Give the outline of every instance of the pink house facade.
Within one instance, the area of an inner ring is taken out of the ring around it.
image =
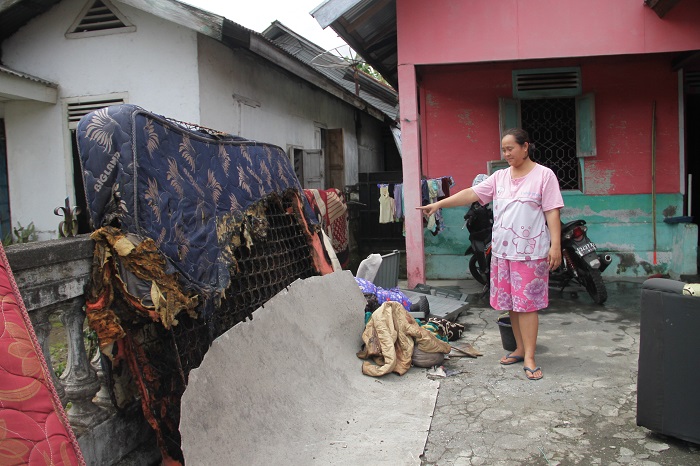
[[[539,151],[537,161],[551,166],[559,176],[566,206],[562,211],[563,221],[585,218],[592,239],[615,258],[607,273],[643,276],[659,273],[675,276],[697,273],[697,226],[686,218],[700,210],[692,207],[692,174],[698,175],[699,153],[690,139],[700,130],[699,105],[692,83],[700,64],[700,3],[686,0],[677,1],[663,17],[640,0],[592,0],[585,2],[570,0],[501,0],[441,1],[401,0],[396,2],[396,21],[405,205],[420,205],[420,177],[454,176],[456,190],[468,187],[476,175],[499,167],[500,130],[516,125],[529,130]],[[463,253],[468,243],[466,231],[460,230],[465,209],[445,209],[445,229],[439,236],[425,234],[420,213],[406,207],[406,244],[409,287],[430,278],[459,278],[467,273]]]
[[[698,223],[700,216],[700,149],[693,139],[700,131],[700,2],[689,0],[433,0],[327,0],[311,13],[324,28],[329,25],[399,90],[407,271],[409,288],[428,279],[467,278],[468,231],[462,229],[465,208],[443,209],[444,222],[438,235],[427,231],[415,206],[422,204],[421,179],[452,176],[456,183],[451,192],[468,187],[476,175],[503,168],[500,153],[500,134],[504,129],[517,126],[527,129],[536,145],[535,160],[555,170],[564,196],[563,220],[584,219],[600,251],[609,253],[614,260],[603,274],[644,277],[658,273],[676,278],[697,273]]]

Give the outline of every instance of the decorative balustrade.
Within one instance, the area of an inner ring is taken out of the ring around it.
[[[86,234],[74,237],[48,241],[26,243],[7,246],[5,250],[16,281],[50,370],[61,401],[67,408],[67,415],[76,434],[88,464],[119,464],[120,458],[136,448],[146,439],[152,436],[138,409],[130,409],[128,416],[115,413],[103,380],[98,356],[91,361],[86,351],[84,335],[85,320],[84,303],[84,291],[89,278],[94,244]],[[57,378],[51,359],[49,340],[55,315],[59,317],[66,333],[67,361],[61,376]],[[141,451],[142,464],[149,464],[153,457],[151,452],[145,454]]]

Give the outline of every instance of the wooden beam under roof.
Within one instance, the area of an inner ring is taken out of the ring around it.
[[[366,9],[356,18],[352,20],[352,24],[348,24],[346,30],[351,33],[356,29],[363,26],[366,22],[372,18],[375,14],[381,10],[391,2],[391,0],[380,0],[375,3],[373,3],[371,7]]]
[[[677,71],[683,68],[696,67],[700,66],[700,51],[690,51],[681,53],[680,55],[672,60],[672,70]]]
[[[649,6],[656,13],[659,18],[664,18],[662,17],[675,6],[679,3],[680,0],[644,0],[645,5]]]

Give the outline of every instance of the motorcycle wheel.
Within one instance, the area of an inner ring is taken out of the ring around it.
[[[582,283],[596,304],[603,304],[607,299],[607,292],[600,271],[596,269],[591,269],[584,272],[579,272]]]
[[[477,258],[474,254],[470,259],[469,264],[469,268],[470,272],[476,281],[483,285],[489,285],[489,279],[488,274],[485,273],[480,269]]]

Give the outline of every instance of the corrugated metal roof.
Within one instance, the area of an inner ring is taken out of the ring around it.
[[[396,0],[359,0],[355,2],[349,2],[345,0],[327,0],[311,12],[322,27],[327,24],[371,65],[382,74],[384,78],[396,88],[398,87],[397,57]]]
[[[0,73],[6,74],[36,82],[53,88],[58,88],[58,84],[36,77],[28,74],[13,70],[4,66],[0,66]]]
[[[398,95],[394,89],[387,85],[360,71],[357,77],[359,85],[359,96],[356,92],[356,83],[352,63],[333,53],[325,50],[317,45],[299,35],[276,20],[263,32],[264,36],[289,53],[310,66],[348,91],[354,94],[389,117],[393,121],[398,117]]]
[[[260,37],[273,48],[288,55],[302,67],[309,67],[318,73],[321,80],[327,79],[329,85],[337,88],[340,93],[351,93],[358,102],[363,102],[368,106],[367,111],[377,117],[381,114],[387,115],[393,120],[397,114],[396,106],[398,101],[395,91],[387,86],[378,86],[373,78],[361,74],[357,77],[361,85],[360,95],[356,97],[354,78],[348,80],[345,76],[345,70],[334,70],[311,65],[313,57],[324,50],[302,37],[291,32],[293,36],[302,40],[296,45],[291,42],[282,47],[259,33],[247,29],[225,18],[210,13],[177,0],[119,0],[122,2],[190,28],[216,39],[233,48],[242,47],[251,48],[251,36]],[[43,14],[61,0],[0,0],[0,41],[12,35],[34,17]],[[54,84],[26,75],[25,78],[50,85]],[[268,59],[275,60],[263,50],[258,50]],[[323,88],[323,83],[315,82],[311,78],[311,82]],[[302,42],[313,47],[301,46]]]
[[[61,0],[36,0],[28,1],[6,0],[0,0],[0,42],[12,35],[34,17],[39,15],[47,11]]]

